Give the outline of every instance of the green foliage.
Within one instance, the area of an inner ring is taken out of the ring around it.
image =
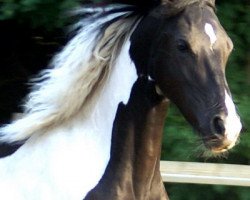
[[[75,1],[69,0],[52,0],[54,1],[48,0],[7,0],[0,4],[2,4],[0,8],[0,20],[14,19],[19,21],[21,23],[29,23],[33,27],[41,27],[45,28],[49,30],[61,27],[66,23],[68,19],[65,15],[66,11],[67,11],[81,4],[76,0]]]
[[[171,200],[201,200],[225,200],[223,199],[230,200],[250,200],[249,192],[249,188],[243,187],[245,188],[241,187],[228,186],[228,187],[213,185],[202,185],[184,184],[180,184],[176,185],[172,184],[166,184],[166,188],[169,194]]]

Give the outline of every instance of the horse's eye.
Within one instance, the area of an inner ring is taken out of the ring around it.
[[[179,40],[177,43],[177,47],[179,51],[184,52],[189,50],[189,44],[184,40]]]

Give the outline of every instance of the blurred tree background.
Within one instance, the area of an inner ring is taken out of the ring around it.
[[[80,6],[84,3],[94,2],[100,4],[110,2],[107,0],[80,1],[74,0],[2,0],[0,3],[0,42],[1,46],[0,65],[0,122],[5,123],[10,119],[11,113],[20,111],[19,107],[21,100],[27,93],[28,88],[26,84],[29,78],[46,66],[49,61],[55,52],[59,51],[68,39],[67,32],[68,26],[71,22],[66,12],[75,7]],[[250,73],[250,5],[249,0],[221,0],[217,2],[217,14],[222,24],[234,42],[234,48],[227,67],[227,78],[240,114],[244,123],[244,130],[242,134],[240,144],[233,149],[226,158],[213,158],[207,159],[203,158],[199,151],[200,142],[190,127],[183,118],[176,108],[172,105],[168,115],[163,143],[162,156],[163,160],[189,161],[231,163],[236,164],[250,164]],[[172,200],[198,200],[202,199],[207,200],[223,199],[232,200],[250,200],[250,188],[239,187],[217,186],[182,184],[165,184]]]

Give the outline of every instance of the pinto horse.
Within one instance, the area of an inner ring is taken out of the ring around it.
[[[0,160],[0,198],[7,200],[78,200],[82,199],[123,200],[143,200],[168,199],[161,179],[159,166],[163,125],[169,100],[175,103],[187,120],[198,132],[208,150],[216,154],[227,151],[235,145],[241,129],[241,125],[225,77],[225,66],[233,45],[230,39],[220,24],[215,14],[215,2],[211,0],[156,0],[148,9],[139,9],[137,5],[126,5],[116,4],[101,8],[87,8],[78,10],[77,13],[86,17],[76,25],[76,34],[64,49],[53,60],[52,67],[42,72],[36,79],[32,90],[27,99],[23,116],[0,129],[0,141],[7,143],[25,142],[15,153]]]

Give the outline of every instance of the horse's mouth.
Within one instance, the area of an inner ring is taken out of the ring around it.
[[[214,154],[218,154],[223,153],[227,151],[233,147],[234,146],[236,145],[232,145],[231,147],[220,147],[210,148],[210,151]]]
[[[208,149],[214,154],[218,154],[223,153],[231,149],[232,148],[236,145],[238,140],[237,139],[233,140],[234,141],[228,140],[229,139],[222,137],[224,138],[218,139],[214,139],[208,140],[204,142],[207,149]]]

